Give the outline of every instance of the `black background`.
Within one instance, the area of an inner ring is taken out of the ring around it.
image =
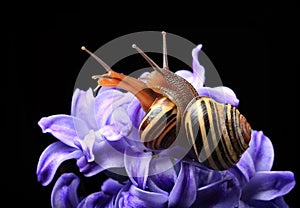
[[[162,11],[149,13],[128,10],[126,14],[118,15],[113,10],[105,15],[100,7],[98,12],[53,12],[47,13],[41,12],[21,14],[15,21],[8,22],[7,38],[3,43],[8,44],[7,51],[7,67],[2,70],[1,75],[2,89],[4,93],[2,101],[5,126],[2,127],[2,171],[4,175],[1,181],[1,189],[8,195],[4,199],[27,206],[50,207],[50,196],[53,184],[45,187],[38,183],[35,172],[38,159],[43,150],[56,139],[49,134],[43,134],[37,123],[41,117],[57,114],[69,114],[74,84],[79,71],[89,56],[80,50],[81,45],[86,45],[92,52],[109,41],[132,32],[149,31],[166,31],[180,36],[187,39],[196,44],[203,43],[203,50],[216,67],[224,84],[235,91],[240,101],[239,109],[247,118],[254,129],[261,130],[272,140],[275,151],[275,159],[273,170],[289,170],[295,173],[296,181],[299,173],[298,166],[298,146],[296,142],[298,138],[298,104],[296,99],[299,94],[296,90],[299,81],[295,75],[297,59],[300,54],[291,49],[295,47],[296,27],[293,12],[287,10],[288,15],[283,18],[272,8],[247,11],[240,10],[228,11],[216,11],[204,14],[200,8],[198,12],[175,12],[171,15],[163,15]],[[296,196],[297,186],[284,198],[291,207],[296,207],[297,201]],[[119,64],[116,71],[133,69],[137,62]],[[179,70],[181,66],[170,63],[174,70]],[[151,16],[150,20],[146,19],[145,15]],[[98,181],[94,178],[91,183]]]

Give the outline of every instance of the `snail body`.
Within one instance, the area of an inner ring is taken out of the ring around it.
[[[219,103],[208,97],[199,96],[196,90],[188,81],[172,72],[168,69],[165,34],[163,31],[164,64],[162,69],[155,63],[140,49],[136,45],[132,45],[149,63],[155,69],[146,78],[144,81],[115,72],[100,59],[85,48],[82,49],[85,50],[97,59],[100,64],[107,70],[106,74],[93,76],[94,79],[98,79],[98,86],[113,87],[119,88],[133,93],[140,103],[145,115],[140,124],[139,128],[140,138],[143,144],[148,148],[154,150],[158,150],[165,149],[171,146],[176,140],[179,137],[189,143],[196,160],[207,167],[216,170],[224,170],[228,169],[238,162],[241,156],[248,147],[251,139],[251,126],[237,108],[229,104],[225,104]]]

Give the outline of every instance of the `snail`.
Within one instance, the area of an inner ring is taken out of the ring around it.
[[[163,39],[163,68],[160,67],[137,46],[133,43],[132,47],[136,49],[154,69],[143,81],[114,71],[101,59],[83,46],[81,49],[87,52],[101,64],[108,73],[101,75],[96,75],[91,78],[98,80],[98,85],[95,90],[102,86],[118,88],[132,93],[139,101],[143,110],[145,111],[145,115],[140,124],[139,129],[141,142],[148,148],[154,150],[161,150],[170,147],[175,141],[179,137],[189,144],[197,162],[201,163],[208,168],[215,170],[224,170],[228,169],[237,163],[242,155],[249,146],[251,138],[251,126],[237,108],[229,104],[220,103],[209,97],[203,96],[199,96],[196,90],[188,81],[169,70],[167,56],[166,33],[162,31]]]

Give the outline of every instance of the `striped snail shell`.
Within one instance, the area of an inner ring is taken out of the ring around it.
[[[221,104],[208,97],[196,97],[187,107],[183,117],[186,135],[188,140],[193,147],[194,152],[199,162],[210,168],[217,170],[223,170],[228,169],[237,163],[244,151],[248,148],[251,137],[251,127],[243,115],[239,112],[237,108],[229,104]]]
[[[177,108],[175,104],[166,97],[162,97],[153,103],[141,122],[139,128],[140,135],[142,143],[147,147],[151,149],[159,150],[161,149],[165,149],[171,146],[175,139],[177,134],[176,132],[176,128]]]
[[[141,141],[147,147],[153,150],[158,150],[165,149],[171,146],[178,137],[188,143],[189,143],[196,161],[214,170],[225,170],[236,164],[243,153],[248,147],[251,137],[251,127],[243,115],[239,113],[238,109],[229,104],[221,104],[208,97],[200,97],[195,89],[188,81],[169,70],[167,61],[166,38],[166,33],[162,31],[163,37],[163,68],[160,67],[139,48],[135,45],[132,46],[147,60],[154,70],[146,77],[145,82],[138,79],[115,72],[105,63],[98,57],[84,47],[81,49],[86,51],[100,63],[107,70],[106,74],[93,76],[94,79],[98,79],[98,84],[97,88],[102,86],[119,88],[131,92],[139,101],[146,114],[140,123],[139,130]],[[184,127],[184,133],[180,130],[181,125]]]

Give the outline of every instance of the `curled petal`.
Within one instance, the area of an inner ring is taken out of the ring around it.
[[[149,172],[149,164],[152,158],[152,153],[150,152],[134,152],[132,151],[128,148],[125,153],[125,159],[124,157],[125,163],[125,168],[132,183],[136,186],[140,188],[145,189],[148,176]]]
[[[197,47],[192,50],[192,54],[193,62],[192,61],[193,75],[194,77],[193,82],[192,82],[195,88],[198,89],[202,87],[203,87],[205,80],[205,71],[204,67],[200,64],[198,57],[200,51],[202,47],[202,46],[200,43]]]
[[[174,73],[182,77],[188,81],[189,83],[193,84],[194,79],[194,75],[191,71],[185,70],[179,70]],[[196,87],[195,85],[194,87]]]
[[[121,135],[119,131],[113,126],[109,125],[106,125],[102,127],[99,131],[99,133],[105,137],[108,141],[117,141],[121,139],[122,137],[123,139],[123,135]]]
[[[189,207],[195,202],[196,198],[197,188],[196,181],[196,177],[194,174],[195,170],[194,166],[183,163],[182,163],[180,172],[174,186],[169,195],[169,207]]]
[[[80,158],[82,156],[82,152],[79,150],[68,146],[58,141],[58,142],[53,143],[46,148],[41,155],[39,159],[36,173],[38,177],[38,181],[42,183],[42,185],[46,186],[47,185],[51,182],[57,170],[61,163],[67,160]]]
[[[105,193],[110,195],[114,195],[118,193],[119,191],[123,186],[122,184],[121,184],[117,181],[110,178],[103,182],[103,183],[101,187],[101,190]]]
[[[249,154],[248,151],[244,152],[241,158],[237,164],[228,170],[236,176],[239,181],[241,185],[242,186],[247,183],[248,183],[250,179],[254,176],[255,172],[255,165],[253,160],[250,154]]]
[[[107,89],[98,93],[97,97],[95,99],[95,107],[94,107],[96,115],[95,113],[95,116],[100,119],[97,119],[98,126],[101,127],[106,124],[112,112],[112,104],[118,100],[121,100],[123,96],[123,94],[121,91],[113,89]]]
[[[102,169],[103,170],[111,168],[119,168],[124,167],[124,153],[119,149],[123,148],[123,143],[121,142],[122,140],[114,142],[109,142],[106,140],[97,138],[94,143],[93,148],[94,160]]]
[[[152,180],[151,177],[149,179],[148,177],[147,186],[149,190],[149,191],[159,193],[166,195],[168,195],[169,191],[164,191],[167,189],[169,189],[169,187],[165,187],[167,188],[159,186],[161,184],[156,182],[158,181],[156,181]]]
[[[254,161],[255,169],[257,171],[267,171],[271,170],[273,164],[274,158],[274,151],[273,146],[270,140],[267,136],[264,135],[262,131],[257,131],[253,130],[252,132],[252,136],[251,140],[249,144],[249,147],[247,151],[251,156],[253,161]]]
[[[87,127],[83,121],[72,116],[66,115],[55,115],[53,116],[45,117],[41,119],[38,123],[44,133],[48,132],[50,133],[62,142],[68,145],[68,146],[75,147],[73,139],[77,136],[79,132],[78,133],[79,128],[75,128],[75,123],[77,123],[80,127],[80,131],[82,135],[84,135],[89,131]]]
[[[110,125],[114,126],[118,131],[120,135],[124,136],[128,136],[130,133],[132,128],[132,124],[130,119],[125,108],[121,107],[117,107],[119,108],[116,108],[111,116],[111,120]]]
[[[73,94],[71,111],[71,115],[72,115],[76,117],[85,121],[89,129],[91,129],[96,130],[97,128],[97,124],[96,124],[94,108],[95,104],[95,99],[91,88],[90,88],[86,91],[76,89],[74,93]]]
[[[168,196],[160,193],[151,192],[140,189],[137,187],[133,185],[132,184],[128,190],[128,191],[121,191],[116,201],[118,206],[116,207],[121,208],[126,207],[147,208],[163,208],[167,207]]]
[[[198,164],[195,168],[196,182],[198,188],[205,187],[211,184],[219,183],[221,181],[225,178],[226,174],[226,172],[215,171],[199,165]]]
[[[95,162],[88,162],[86,157],[84,155],[77,160],[77,163],[76,163],[79,168],[79,170],[84,176],[89,177],[93,176],[103,171],[103,168],[100,166]]]
[[[176,168],[178,168],[170,158],[164,157],[157,157],[152,159],[150,165],[148,182],[147,182],[150,189],[151,190],[152,189],[155,191],[170,192],[174,185],[177,178],[178,172],[177,174]]]
[[[93,147],[96,137],[95,132],[92,130],[90,130],[89,134],[86,135],[83,139],[76,137],[74,141],[75,144],[81,149],[83,153],[86,157],[87,158],[88,162],[93,162],[95,158],[94,157],[93,151]]]
[[[266,201],[271,200],[284,195],[288,193],[295,185],[294,173],[287,171],[260,171],[255,174],[251,179],[249,183],[244,186],[243,191],[242,197],[243,201],[252,200],[264,200]]]
[[[207,87],[196,88],[199,95],[200,96],[207,96],[212,98],[218,102],[221,103],[228,103],[236,107],[238,106],[239,102],[235,94],[230,88],[222,86],[218,86],[220,87],[213,87],[215,88]]]
[[[250,142],[249,147],[246,151],[242,156],[238,163],[229,170],[232,173],[237,177],[240,182],[241,186],[249,182],[252,177],[254,176],[257,171],[270,171],[273,163],[274,156],[274,152],[273,147],[271,142],[261,131],[257,131],[253,130],[252,133],[252,138]]]
[[[96,98],[95,99],[95,107],[94,105],[95,113],[95,117],[99,128],[103,127],[104,125],[109,124],[110,118],[114,110],[123,105],[129,103],[132,96],[131,94],[127,93],[122,93],[121,91],[113,89],[109,89],[111,90],[106,90],[98,94]]]
[[[241,192],[239,185],[239,184],[236,178],[228,172],[226,173],[225,171],[225,173],[220,180],[214,182],[202,187],[198,188],[197,193],[197,197],[195,202],[192,207],[194,208],[203,207],[237,207],[240,198]]]
[[[59,179],[56,182],[53,188],[51,195],[51,203],[52,207],[67,208],[74,208],[78,206],[79,201],[77,193],[77,189],[80,182],[79,178],[74,174],[72,173],[66,173],[62,175],[61,175]]]
[[[145,146],[144,145],[141,141],[140,139],[140,135],[138,129],[137,129],[133,127],[132,130],[128,136],[124,138],[126,140],[127,144],[126,146],[130,146],[130,148],[134,151],[138,152],[139,151],[141,152],[145,150]]]
[[[106,194],[102,192],[96,192],[89,195],[81,201],[77,208],[95,208],[93,207],[101,208],[112,207],[112,196]]]

